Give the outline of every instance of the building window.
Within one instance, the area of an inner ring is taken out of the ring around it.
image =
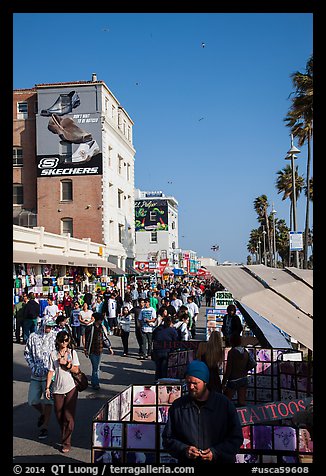
[[[127,164],[127,181],[131,180],[130,179],[130,164]]]
[[[113,120],[115,117],[115,109],[116,109],[114,105],[112,105],[111,116]]]
[[[61,201],[72,201],[73,199],[73,187],[72,180],[64,180],[62,181],[61,182]]]
[[[118,208],[121,209],[122,207],[123,191],[119,190],[118,191]]]
[[[171,226],[173,230],[174,228],[175,230],[175,222],[172,222]]]
[[[14,147],[13,150],[13,166],[22,166],[23,164],[23,151],[21,147]]]
[[[128,133],[127,137],[130,142],[131,140],[131,128],[128,124]]]
[[[72,143],[70,143],[66,141],[60,141],[60,147],[59,145],[60,154],[63,159],[64,163],[72,163]]]
[[[175,242],[172,242],[172,249],[175,249],[176,247],[176,246]]]
[[[152,221],[156,222],[157,220],[157,212],[155,211],[150,211],[150,221]]]
[[[121,243],[122,245],[123,241],[123,233],[124,225],[120,224],[118,226],[118,233],[119,243]]]
[[[73,236],[73,219],[71,218],[65,218],[61,220],[61,234],[64,235],[70,234],[70,236]]]
[[[23,192],[23,186],[20,184],[14,184],[13,187],[13,205],[23,205],[24,201]]]
[[[18,102],[17,105],[17,119],[27,119],[28,117],[28,106],[27,102]]]
[[[120,174],[122,173],[123,159],[122,157],[118,155],[118,173]]]
[[[151,243],[157,243],[157,233],[156,231],[152,231],[151,233],[150,240]]]
[[[112,165],[112,151],[113,149],[109,144],[108,149],[108,166],[111,167]]]

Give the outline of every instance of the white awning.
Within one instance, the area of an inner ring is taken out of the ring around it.
[[[92,257],[72,256],[61,255],[52,253],[45,252],[27,251],[13,250],[13,262],[15,263],[38,264],[42,264],[74,266],[80,266],[92,268],[93,267],[100,267],[109,268],[114,271],[117,268],[115,264],[111,263],[100,257],[96,256]]]
[[[285,288],[282,289],[284,297],[277,293],[278,289],[274,284],[274,289],[268,286],[268,282],[273,282],[273,278],[275,270],[269,267],[269,276],[267,276],[268,271],[264,270],[265,276],[265,280],[256,278],[250,271],[249,267],[235,266],[207,266],[207,268],[216,279],[226,288],[230,291],[235,299],[243,303],[281,329],[309,349],[313,350],[313,319],[303,312],[293,304],[293,293],[289,298],[285,293]],[[308,301],[305,303],[305,309],[312,309],[312,293],[310,293]],[[256,276],[262,276],[263,271],[259,265],[254,266]],[[301,285],[301,282],[292,278],[296,283]]]

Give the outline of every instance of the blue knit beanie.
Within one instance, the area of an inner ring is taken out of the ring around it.
[[[208,383],[209,379],[209,370],[206,364],[202,361],[196,360],[192,360],[194,361],[190,362],[187,368],[186,372],[186,376],[192,376],[197,378],[207,383]]]

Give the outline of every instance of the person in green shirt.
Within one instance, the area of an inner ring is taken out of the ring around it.
[[[154,308],[157,313],[158,309],[158,296],[157,292],[153,292],[151,297],[149,298],[150,300],[150,307]]]
[[[28,298],[27,294],[23,294],[25,295],[19,297],[19,301],[14,307],[15,330],[15,332],[16,343],[23,343],[23,336],[21,336],[21,331],[23,328],[23,311],[26,304],[28,300]],[[22,337],[22,342],[21,340]]]

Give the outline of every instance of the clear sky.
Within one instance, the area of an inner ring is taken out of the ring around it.
[[[290,75],[297,70],[304,72],[313,47],[313,15],[308,13],[59,13],[15,13],[14,17],[13,70],[15,89],[32,87],[36,84],[88,80],[96,72],[98,80],[103,80],[134,121],[133,139],[135,150],[135,186],[143,190],[160,190],[175,197],[179,204],[179,247],[196,251],[199,256],[211,256],[219,261],[246,262],[248,241],[251,229],[259,227],[253,205],[255,198],[263,194],[267,195],[271,212],[273,201],[277,218],[284,218],[289,226],[290,200],[283,201],[275,186],[277,172],[291,162],[283,160],[290,148],[290,132],[283,120],[291,105],[290,95],[293,90]],[[297,218],[299,232],[304,230],[305,216],[305,197],[303,193],[298,201]],[[303,146],[296,162],[300,175],[306,176],[307,148]],[[217,244],[221,249],[217,252],[211,251],[211,246]]]

